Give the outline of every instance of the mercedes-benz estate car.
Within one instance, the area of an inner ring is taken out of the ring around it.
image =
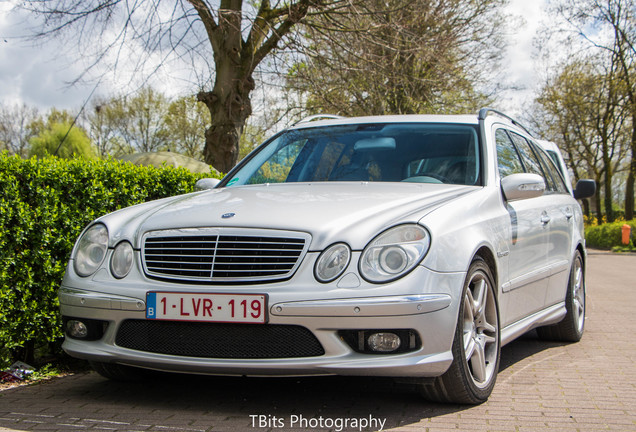
[[[87,359],[100,374],[113,379],[127,379],[143,369],[217,375],[287,376],[332,374],[393,377],[416,386],[430,400],[477,404],[487,399],[495,383],[502,346],[535,327],[543,338],[577,342],[584,332],[586,255],[581,209],[576,199],[593,195],[595,184],[580,180],[572,196],[556,166],[521,124],[494,110],[482,109],[478,115],[446,116],[421,115],[342,118],[300,122],[272,137],[248,156],[210,189],[141,204],[100,217],[85,228],[75,246],[59,294],[66,336],[63,347],[72,356]]]

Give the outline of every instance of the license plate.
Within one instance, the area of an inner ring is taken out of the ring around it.
[[[242,323],[265,323],[267,312],[266,295],[255,295],[207,293],[182,293],[160,292],[147,292],[147,299],[146,318],[157,320],[188,321]]]

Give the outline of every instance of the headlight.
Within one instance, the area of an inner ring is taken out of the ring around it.
[[[362,254],[360,261],[360,273],[367,280],[371,282],[385,282],[394,280],[404,275],[410,271],[421,261],[428,251],[430,244],[430,236],[427,230],[419,225],[410,224],[395,227],[388,230],[378,236],[367,245]]]
[[[108,230],[103,224],[96,224],[87,230],[82,236],[79,241],[75,255],[74,264],[74,268],[77,274],[84,277],[89,276],[95,272],[100,266],[105,258],[108,247]]]
[[[128,274],[132,267],[133,261],[133,247],[129,242],[123,241],[116,246],[111,257],[111,271],[114,276],[119,279],[124,278]]]
[[[351,253],[349,247],[345,244],[339,243],[331,246],[324,251],[323,252],[318,259],[315,266],[315,277],[321,282],[326,283],[332,281],[341,275],[349,264]]]

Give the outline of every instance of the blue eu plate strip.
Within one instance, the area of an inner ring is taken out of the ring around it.
[[[156,317],[156,293],[152,292],[148,292],[147,295],[146,302],[147,306],[146,311],[146,318],[149,319],[155,319]]]

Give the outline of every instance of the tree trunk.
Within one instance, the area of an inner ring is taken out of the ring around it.
[[[632,157],[631,164],[631,169],[628,175],[626,184],[625,203],[625,220],[630,220],[634,219],[634,201],[635,193],[634,188],[636,168],[636,158]]]
[[[612,187],[612,178],[613,176],[611,163],[611,159],[609,155],[609,143],[607,136],[602,136],[602,146],[604,169],[603,183],[604,195],[604,207],[608,223],[614,222],[614,215],[612,203],[613,194]]]
[[[601,195],[601,188],[597,186],[595,197],[594,197],[596,209],[597,223],[597,225],[601,225],[603,222],[602,202]],[[598,179],[596,184],[600,184],[600,179]]]
[[[635,196],[634,185],[636,174],[636,115],[632,115],[631,155],[630,168],[627,179],[625,197],[625,220],[630,220],[634,219],[634,213],[635,207],[634,202]]]
[[[205,104],[211,113],[211,125],[205,132],[206,142],[204,152],[205,162],[226,174],[238,161],[240,139],[247,119],[251,114],[250,92],[256,87],[252,76],[257,65],[275,49],[280,39],[288,33],[290,29],[304,18],[311,7],[323,8],[327,5],[320,2],[314,4],[311,0],[302,0],[282,2],[272,9],[270,2],[265,0],[254,2],[251,6],[257,6],[258,11],[246,39],[244,41],[243,14],[243,0],[221,0],[216,19],[209,2],[197,0],[189,0],[204,24],[214,54],[215,82],[211,92],[200,92],[196,98]]]
[[[590,206],[589,199],[584,199],[582,200],[583,208],[583,214],[587,217],[589,218],[590,216]]]
[[[613,204],[612,198],[613,192],[611,181],[611,175],[607,173],[609,172],[609,166],[606,170],[606,174],[604,178],[604,205],[605,211],[607,218],[608,223],[614,222],[614,217]]]
[[[248,80],[234,80],[228,92],[219,89],[217,84],[212,92],[202,92],[198,94],[198,100],[205,103],[211,114],[211,126],[206,129],[204,155],[206,163],[212,166],[222,173],[227,173],[238,162],[239,148],[238,144],[247,119],[252,112],[249,94],[254,87],[250,77]]]
[[[239,152],[239,140],[241,136],[247,119],[252,113],[250,94],[255,86],[251,69],[246,71],[230,59],[219,59],[217,61],[217,70],[214,87],[211,92],[201,92],[197,95],[197,99],[206,105],[211,115],[211,124],[205,133],[206,141],[204,151],[205,162],[215,168],[222,173],[226,173],[237,164]]]

